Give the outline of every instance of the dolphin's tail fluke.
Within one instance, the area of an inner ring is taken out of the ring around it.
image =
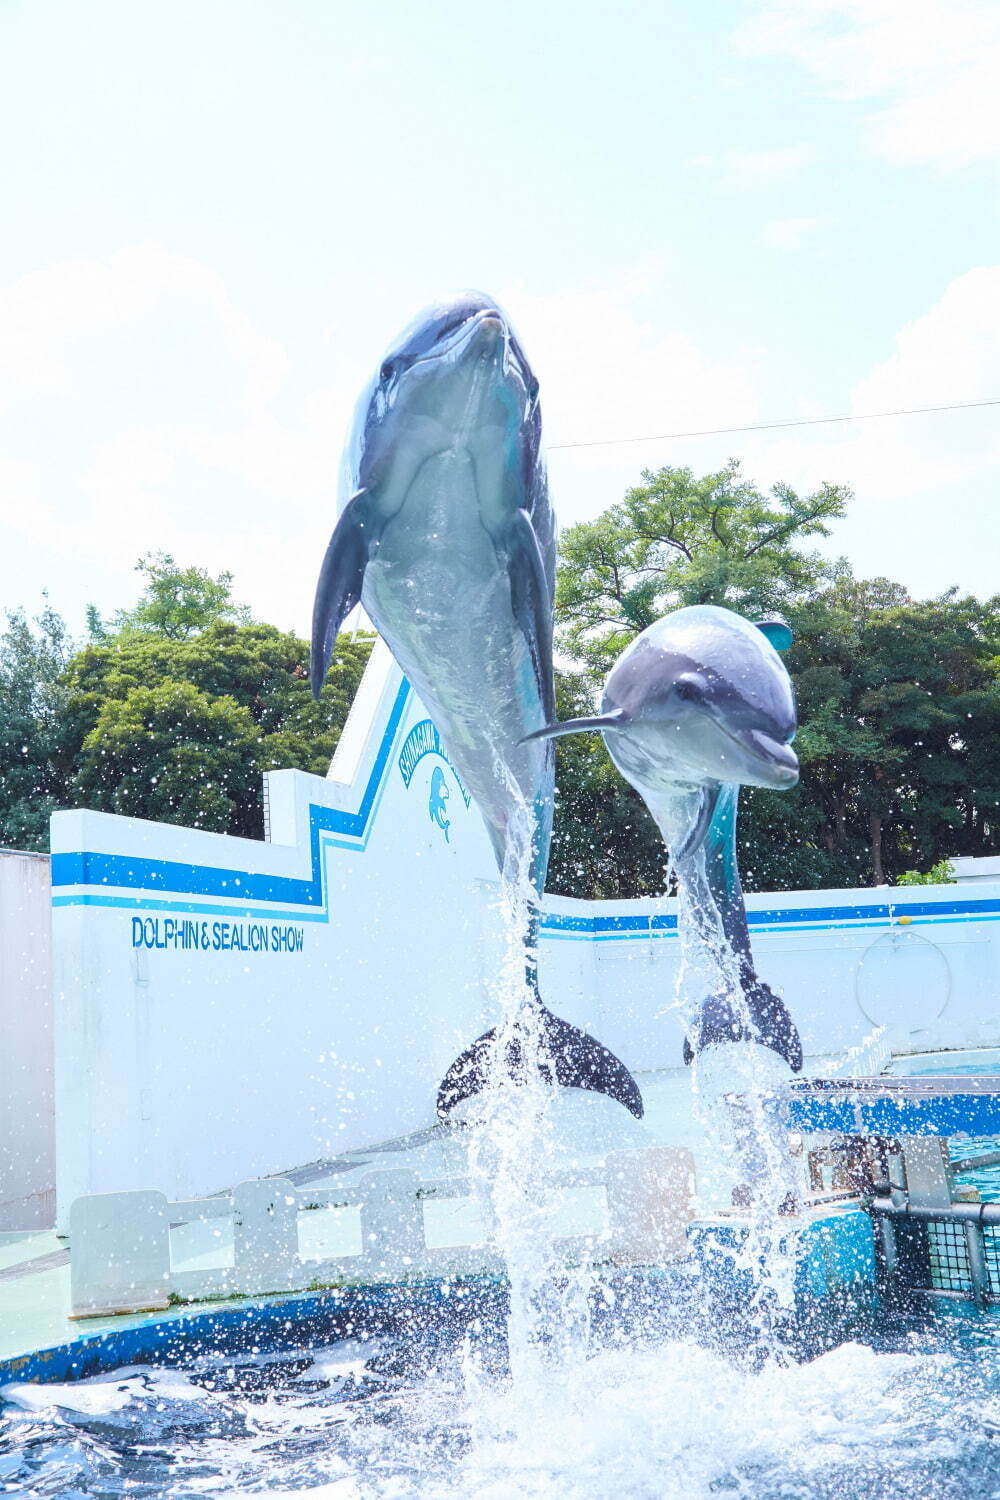
[[[535,1066],[547,1082],[604,1094],[620,1103],[638,1119],[643,1117],[644,1108],[640,1092],[630,1072],[610,1051],[586,1033],[554,1015],[542,1007],[538,1052]],[[526,1081],[525,1033],[514,1031],[502,1053],[498,1047],[498,1027],[483,1035],[459,1056],[448,1071],[438,1090],[437,1113],[444,1120],[457,1105],[483,1091],[489,1081],[492,1068],[502,1066],[514,1081]]]
[[[763,981],[755,978],[743,987],[750,1024],[738,1015],[731,1001],[723,995],[712,996],[702,1002],[697,1018],[684,1042],[684,1062],[690,1065],[696,1052],[714,1044],[739,1042],[756,1042],[773,1051],[787,1062],[793,1072],[800,1072],[803,1062],[801,1039],[785,1004]]]

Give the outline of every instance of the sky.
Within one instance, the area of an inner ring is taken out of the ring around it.
[[[692,430],[1000,399],[1000,102],[1000,7],[995,0],[624,0],[505,0],[384,0],[368,7],[326,0],[0,0],[0,606],[38,609],[44,593],[78,631],[88,602],[107,614],[137,598],[136,559],[152,550],[235,576],[235,591],[261,619],[306,633],[317,572],[333,523],[340,454],[357,395],[387,344],[425,302],[461,286],[489,290],[509,311],[540,380],[552,493],[561,525],[593,518],[650,468],[679,463],[707,473],[735,455],[759,486],[849,484],[856,497],[824,549],[926,597],[953,586],[985,596],[998,591],[1000,407],[710,438],[667,437]]]

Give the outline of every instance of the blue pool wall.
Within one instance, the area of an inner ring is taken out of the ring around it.
[[[502,1281],[484,1276],[393,1285],[344,1287],[250,1300],[224,1306],[178,1308],[159,1314],[118,1320],[118,1326],[91,1331],[81,1321],[76,1338],[0,1361],[0,1386],[29,1382],[61,1382],[86,1378],[139,1363],[184,1365],[204,1356],[304,1351],[350,1338],[381,1336],[408,1342],[446,1337],[469,1329],[500,1329],[506,1316],[506,1292]],[[619,1334],[640,1333],[657,1327],[706,1318],[722,1338],[748,1333],[736,1324],[747,1315],[755,1282],[742,1252],[746,1227],[734,1222],[693,1223],[688,1232],[690,1258],[681,1269],[638,1267],[607,1272],[601,1283],[615,1290],[610,1300],[595,1286],[594,1309],[599,1322],[608,1320],[607,1306],[616,1309],[611,1319]],[[858,1209],[828,1215],[787,1229],[784,1248],[797,1259],[792,1303],[785,1311],[785,1332],[806,1351],[814,1352],[859,1331],[878,1311],[879,1286],[871,1219]]]

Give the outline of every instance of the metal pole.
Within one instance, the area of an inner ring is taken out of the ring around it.
[[[953,1202],[946,1208],[917,1207],[909,1204],[901,1209],[888,1197],[875,1197],[867,1205],[870,1211],[898,1217],[945,1221],[952,1220],[972,1221],[978,1224],[1000,1224],[1000,1203],[975,1203]]]
[[[977,1222],[967,1221],[964,1226],[967,1245],[972,1289],[974,1300],[978,1309],[985,1308],[989,1291],[989,1275],[985,1257],[981,1224]]]

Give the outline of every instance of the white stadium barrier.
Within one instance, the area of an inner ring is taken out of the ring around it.
[[[448,1239],[458,1232],[460,1242],[440,1244],[442,1225],[429,1223],[431,1208],[463,1199],[467,1210],[485,1208],[466,1177],[422,1183],[410,1169],[365,1173],[357,1182],[333,1188],[297,1188],[289,1179],[273,1178],[242,1183],[229,1194],[172,1203],[160,1192],[138,1191],[87,1196],[74,1202],[70,1216],[72,1316],[76,1318],[162,1309],[177,1301],[297,1291],[327,1285],[397,1283],[421,1279],[502,1273],[502,1262],[491,1246],[490,1226],[466,1211],[464,1228],[453,1220]],[[684,1149],[656,1147],[644,1150],[610,1152],[599,1167],[555,1172],[549,1182],[558,1211],[558,1193],[582,1188],[601,1189],[601,1225],[589,1233],[565,1235],[556,1241],[556,1251],[569,1262],[582,1259],[604,1263],[668,1262],[686,1254],[686,1227],[695,1212],[694,1158]],[[336,1240],[355,1239],[359,1248],[351,1253],[308,1255],[308,1217],[326,1211],[354,1220],[337,1226]],[[226,1225],[218,1250],[205,1252],[205,1234],[190,1234],[206,1223]],[[187,1260],[177,1237],[187,1231]]]

